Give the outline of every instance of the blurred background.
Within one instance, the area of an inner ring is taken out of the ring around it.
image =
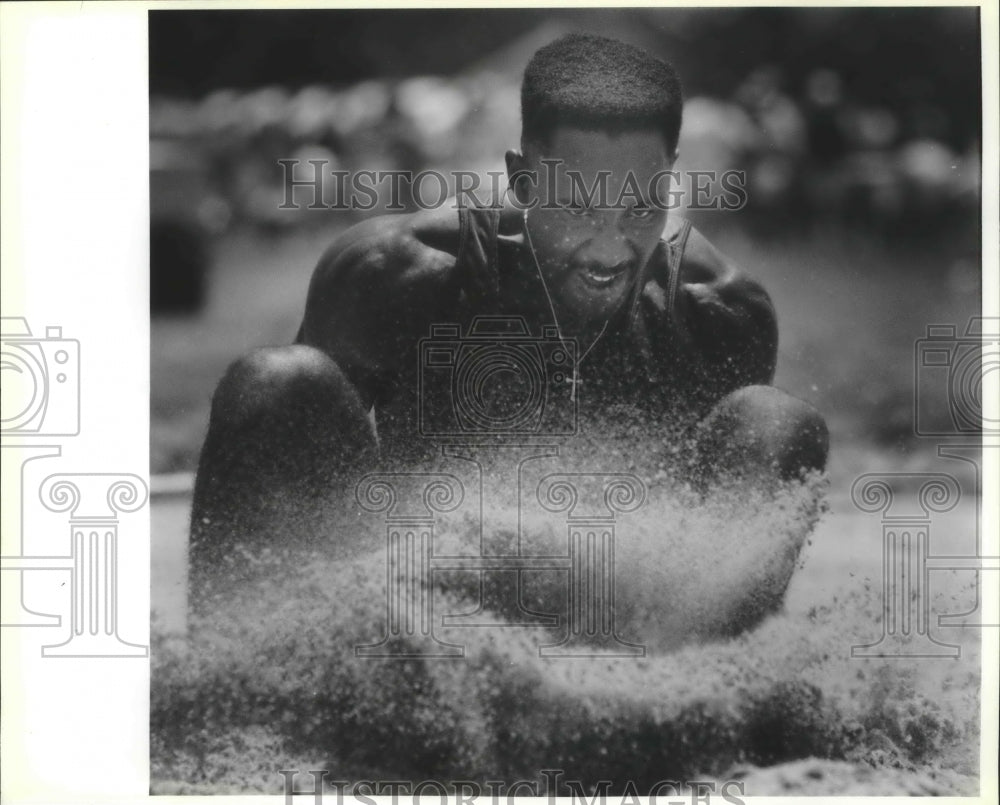
[[[930,461],[927,445],[914,435],[915,345],[930,324],[955,323],[960,333],[980,309],[980,21],[976,8],[711,9],[505,10],[155,11],[149,14],[152,360],[152,473],[194,470],[214,387],[228,363],[254,346],[290,343],[299,324],[309,276],[323,250],[340,231],[367,215],[346,210],[280,209],[286,195],[279,159],[325,160],[330,170],[503,170],[503,151],[518,144],[520,76],[533,51],[564,33],[584,30],[624,39],[672,60],[683,79],[686,97],[678,170],[745,170],[748,205],[739,211],[689,212],[696,226],[769,289],[777,306],[782,337],[777,385],[814,403],[829,418],[834,441],[833,475],[845,477],[880,466],[895,469]],[[949,406],[946,389],[927,405]]]

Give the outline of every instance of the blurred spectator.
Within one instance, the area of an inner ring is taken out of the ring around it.
[[[746,111],[759,131],[758,146],[749,167],[747,185],[749,209],[761,214],[761,225],[779,226],[784,225],[797,207],[800,191],[797,186],[808,144],[806,122],[796,103],[784,91],[780,70],[772,66],[766,66],[752,72],[735,91],[734,98]]]
[[[768,66],[754,71],[737,89],[734,97],[748,112],[762,132],[765,149],[791,157],[802,155],[807,145],[805,121],[795,102],[784,92],[781,74],[779,68]]]
[[[230,219],[230,208],[212,186],[208,167],[202,155],[182,138],[169,139],[165,137],[153,139],[150,144],[150,290],[151,310],[154,314],[195,312],[204,304],[208,273],[211,265],[212,238],[227,227]],[[175,123],[174,109],[165,113],[168,120]],[[177,127],[165,126],[173,132],[180,131]]]
[[[417,148],[432,162],[447,160],[455,151],[459,125],[469,111],[470,101],[460,85],[441,78],[417,77],[402,82],[396,87],[395,96],[396,106],[400,113],[412,126],[417,138]]]
[[[809,74],[806,81],[803,107],[806,120],[807,135],[810,156],[814,164],[828,166],[845,155],[849,149],[843,116],[843,87],[839,75],[831,69],[818,69]]]

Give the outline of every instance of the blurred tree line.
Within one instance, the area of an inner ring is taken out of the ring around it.
[[[839,74],[846,92],[861,103],[883,105],[921,130],[959,149],[979,131],[979,17],[977,8],[838,8],[603,9],[422,9],[307,11],[154,11],[150,13],[150,93],[195,98],[224,87],[243,89],[275,84],[291,90],[315,83],[341,87],[364,79],[457,74],[543,24],[565,25],[568,29],[621,34],[671,59],[679,68],[689,95],[731,96],[751,71],[767,64],[789,77],[791,92],[801,91],[810,72],[821,67]]]
[[[681,74],[687,98],[679,169],[747,171],[748,200],[743,223],[776,230],[817,221],[911,233],[977,220],[980,165],[980,49],[978,8],[544,9],[433,9],[296,11],[151,11],[149,24],[151,189],[154,222],[192,218],[205,230],[218,232],[237,222],[273,230],[308,223],[329,224],[329,214],[281,209],[286,187],[278,159],[324,160],[331,170],[500,170],[504,150],[519,140],[518,91],[523,66],[537,48],[567,31],[590,31],[625,39],[671,59]],[[180,236],[160,227],[164,242],[174,243]]]

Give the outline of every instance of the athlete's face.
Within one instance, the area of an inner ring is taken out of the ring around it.
[[[524,155],[508,151],[507,168],[512,176],[522,170],[534,175],[529,182],[523,177],[515,186],[519,202],[527,208],[527,235],[552,298],[560,324],[567,331],[591,329],[602,324],[627,301],[639,271],[651,257],[666,222],[662,199],[668,198],[669,178],[664,173],[674,164],[661,133],[651,128],[614,133],[559,127],[545,147],[528,147]]]

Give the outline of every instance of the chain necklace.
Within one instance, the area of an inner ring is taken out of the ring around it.
[[[538,262],[529,231],[527,221],[527,208],[523,213],[523,226],[527,245],[537,272],[542,283],[543,287],[558,337],[565,345],[569,339],[563,337],[554,306],[544,275]],[[577,386],[583,381],[579,378],[579,366],[590,353],[607,330],[610,319],[608,319],[590,345],[577,360],[573,361],[573,369],[572,378],[566,381],[572,384],[570,400],[575,403]]]

